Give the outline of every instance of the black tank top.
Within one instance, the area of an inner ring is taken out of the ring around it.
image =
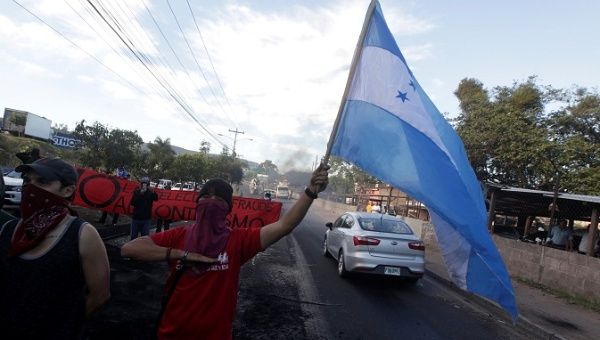
[[[68,226],[54,245],[40,257],[24,259],[18,256],[9,258],[7,254],[17,221],[10,221],[5,224],[0,236],[0,339],[80,339],[82,332],[82,328],[85,317],[85,282],[79,252],[79,236],[83,220],[77,217]]]

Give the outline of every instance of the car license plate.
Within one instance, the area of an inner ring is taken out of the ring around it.
[[[401,275],[400,268],[394,267],[386,267],[388,266],[384,267],[384,274],[387,275],[399,276]]]

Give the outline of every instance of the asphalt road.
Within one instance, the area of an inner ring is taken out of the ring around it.
[[[396,278],[356,276],[346,279],[338,278],[335,259],[322,256],[321,249],[326,221],[314,206],[301,225],[289,236],[297,254],[298,266],[307,269],[302,276],[300,291],[308,291],[310,296],[317,301],[320,311],[315,312],[315,317],[323,319],[318,330],[308,330],[308,334],[321,334],[323,338],[340,339],[511,339],[528,338],[517,333],[513,326],[506,324],[487,312],[469,303],[465,298],[431,278],[425,277],[415,285],[408,284]]]
[[[414,286],[392,278],[356,276],[343,280],[337,276],[335,261],[320,254],[325,221],[317,207],[313,207],[303,222],[295,231],[252,259],[242,268],[235,321],[232,329],[235,340],[280,339],[513,339],[527,338],[515,332],[513,325],[508,325],[433,279],[426,277]],[[106,243],[111,265],[111,300],[87,324],[86,339],[150,339],[152,334],[166,273],[165,263],[146,263],[120,258],[119,247],[128,239],[124,237]],[[286,208],[293,202],[286,202]]]

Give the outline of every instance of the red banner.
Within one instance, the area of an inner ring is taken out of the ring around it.
[[[77,168],[79,179],[73,204],[84,207],[97,209],[113,213],[132,215],[133,208],[130,204],[134,189],[139,188],[139,183],[100,173],[84,168]],[[282,207],[282,202],[273,202],[261,199],[233,196],[233,210],[227,218],[233,228],[244,227],[261,227],[279,220]],[[195,210],[198,191],[180,191],[153,189],[158,194],[159,200],[154,202],[152,212],[153,218],[176,221],[183,220],[195,220]]]

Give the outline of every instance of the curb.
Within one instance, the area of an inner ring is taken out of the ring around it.
[[[456,286],[454,283],[430,270],[425,269],[426,275],[432,278],[467,299],[471,302],[482,308],[499,319],[509,324],[513,323],[512,320],[496,303],[472,293],[463,290]],[[568,340],[559,334],[549,331],[519,314],[517,321],[514,325],[517,329],[526,335],[538,339],[545,339],[552,340],[556,339],[561,340]]]

